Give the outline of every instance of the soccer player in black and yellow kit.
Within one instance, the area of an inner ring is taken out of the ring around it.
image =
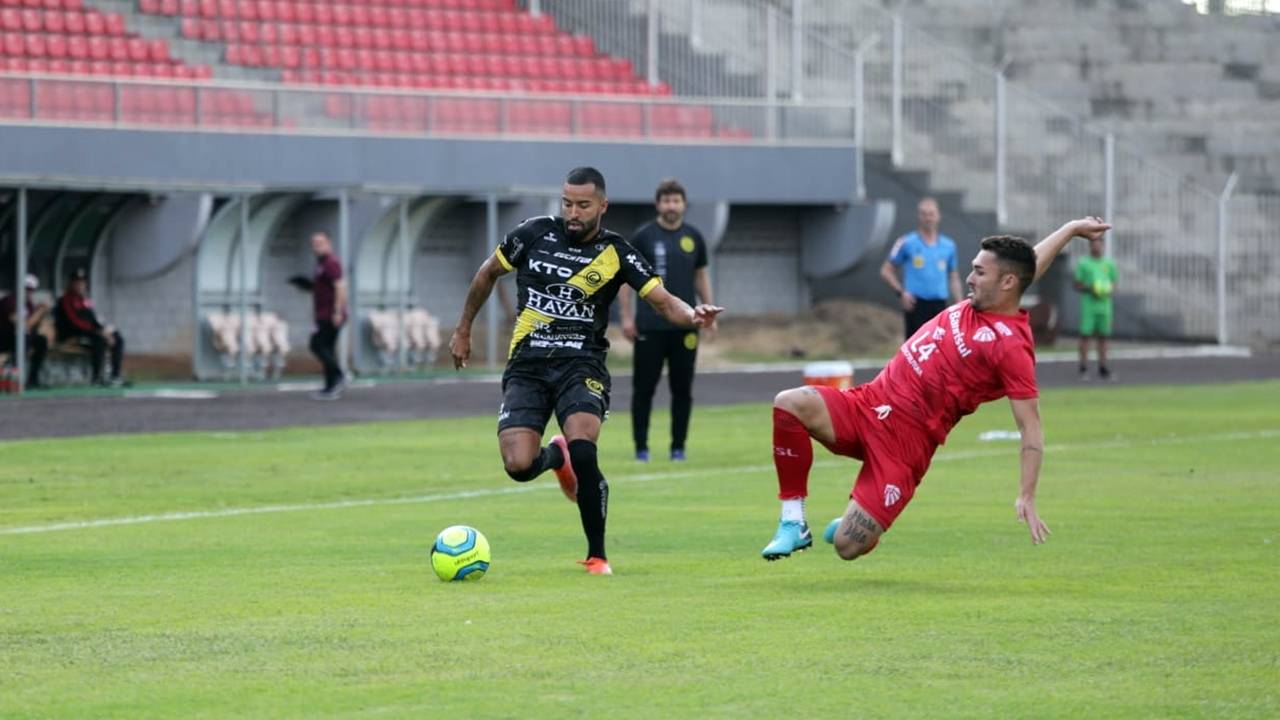
[[[697,328],[712,323],[722,309],[711,305],[692,307],[667,291],[644,258],[620,236],[603,228],[600,221],[608,206],[604,176],[595,168],[582,167],[571,170],[564,182],[560,216],[528,218],[510,233],[474,276],[449,347],[457,368],[465,367],[469,358],[472,323],[501,275],[517,272],[517,315],[503,381],[503,400],[498,419],[498,443],[507,475],[519,482],[529,481],[548,469],[554,470],[564,494],[577,504],[588,545],[586,568],[591,574],[612,574],[605,549],[608,485],[598,466],[596,444],[608,407],[611,382],[605,363],[609,307],[622,284],[628,284],[662,316],[680,327]],[[562,432],[545,447],[540,446],[543,433],[553,411]]]

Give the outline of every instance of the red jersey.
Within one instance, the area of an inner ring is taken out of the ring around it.
[[[318,258],[313,275],[313,308],[315,320],[319,321],[331,322],[335,313],[336,295],[335,284],[343,278],[343,270],[339,260],[330,253]],[[341,309],[345,312],[345,307]]]
[[[962,417],[971,413],[981,404],[1001,398],[1026,399],[1038,397],[1035,369],[1034,344],[1026,310],[1012,316],[976,311],[966,299],[948,308],[923,325],[900,349],[878,376],[870,384],[878,400],[917,423],[940,445]]]

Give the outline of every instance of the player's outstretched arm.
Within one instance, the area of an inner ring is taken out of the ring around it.
[[[700,304],[695,307],[691,307],[681,299],[668,291],[662,285],[656,285],[644,298],[659,314],[670,322],[678,326],[688,328],[700,328],[713,324],[716,318],[725,309],[721,307],[708,304]]]
[[[1010,399],[1014,419],[1021,435],[1020,458],[1020,489],[1015,505],[1017,519],[1027,525],[1033,544],[1043,543],[1051,532],[1036,512],[1035,497],[1042,460],[1044,443],[1037,398],[1024,399]]]
[[[508,272],[496,255],[490,256],[479,268],[470,285],[460,317],[450,340],[450,351],[455,363],[455,370],[466,367],[470,354],[471,331],[474,319],[492,291],[499,277]]]
[[[1090,239],[1102,236],[1112,226],[1099,218],[1090,216],[1068,222],[1035,245],[1036,265],[1035,279],[1038,280],[1047,270],[1054,260],[1072,239],[1078,236]]]

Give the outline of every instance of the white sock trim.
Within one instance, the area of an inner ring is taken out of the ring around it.
[[[800,498],[796,499],[782,500],[781,521],[805,522],[805,498]]]

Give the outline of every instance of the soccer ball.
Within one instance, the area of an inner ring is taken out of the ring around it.
[[[490,546],[484,535],[472,527],[458,525],[447,528],[440,532],[433,543],[430,554],[433,569],[441,581],[478,580],[484,576],[490,565]]]

